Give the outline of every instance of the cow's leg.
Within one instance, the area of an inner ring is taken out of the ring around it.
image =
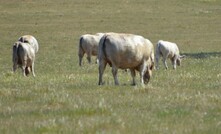
[[[79,56],[79,66],[83,65],[82,64],[82,58],[84,58]]]
[[[23,76],[26,76],[25,69],[26,68],[25,65],[22,65],[21,68],[22,68],[22,72]]]
[[[99,61],[99,80],[98,85],[102,85],[103,84],[103,80],[102,79],[104,71],[106,67],[107,62],[102,60],[103,61]]]
[[[33,77],[37,76],[35,74],[34,67],[34,63],[33,61],[31,68],[30,66],[32,73]]]
[[[87,59],[89,64],[91,64],[91,55],[93,55],[89,52],[88,54],[87,52]]]
[[[118,70],[116,66],[114,65],[112,65],[112,73],[114,78],[115,84],[115,85],[119,85],[119,83],[117,75]]]
[[[14,58],[13,59],[13,70],[14,74],[16,70],[18,66],[17,62],[18,64],[18,58]],[[14,55],[12,56],[14,57]]]
[[[15,62],[13,65],[13,70],[14,74],[17,68],[17,64]]]
[[[147,66],[145,62],[144,61],[140,67],[140,72],[139,70],[140,74],[140,80],[142,85],[144,85],[144,75],[147,69]]]
[[[150,76],[151,78],[152,73],[150,69],[149,68],[146,72],[144,78],[145,76],[145,80],[144,83],[147,84],[150,80]]]
[[[136,85],[135,78],[136,74],[134,69],[130,69],[131,74],[132,78],[132,85]]]
[[[176,58],[171,58],[172,66],[173,64],[173,69],[176,69]]]
[[[80,50],[82,51],[79,50],[78,57],[79,55],[79,66],[83,65],[82,64],[82,60],[84,55],[84,51]]]
[[[27,77],[28,76],[31,70],[30,71],[30,67],[26,67],[25,69],[25,73]]]
[[[21,65],[23,76],[27,76],[25,71],[27,63],[27,60],[24,59],[22,62],[22,65]]]
[[[166,69],[168,69],[168,66],[166,61],[167,57],[168,56],[164,57],[163,58],[163,62]]]
[[[156,56],[156,69],[159,69],[159,60],[160,58],[157,54]]]

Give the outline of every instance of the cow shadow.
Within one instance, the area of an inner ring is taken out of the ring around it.
[[[183,53],[180,55],[186,55],[186,57],[188,57],[198,59],[203,59],[213,57],[220,57],[221,59],[221,52],[202,52],[198,53]]]

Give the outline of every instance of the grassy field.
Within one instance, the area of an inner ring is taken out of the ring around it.
[[[0,133],[67,133],[158,133],[217,134],[221,133],[221,10],[221,0],[215,0],[102,0],[35,0],[0,0],[0,50]],[[115,86],[110,67],[106,68],[104,76],[105,85],[98,87],[98,68],[96,63],[89,65],[84,57],[83,66],[79,68],[77,55],[79,38],[82,34],[99,32],[123,32],[141,35],[151,40],[154,45],[159,39],[177,42],[181,52],[188,57],[182,61],[182,66],[174,70],[168,60],[169,69],[165,70],[161,61],[159,70],[153,72],[153,76],[149,84],[145,87],[139,86],[139,75],[137,75],[138,86],[130,86],[131,80],[129,72],[119,71],[119,78],[120,86]],[[30,34],[36,37],[40,45],[40,49],[36,56],[35,68],[36,78],[30,76],[26,78],[22,76],[20,68],[14,75],[11,71],[12,67],[12,45],[19,37],[26,34]]]

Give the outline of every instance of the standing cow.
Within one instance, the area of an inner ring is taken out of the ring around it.
[[[176,63],[179,67],[181,64],[181,59],[185,57],[185,55],[180,56],[179,51],[179,50],[176,44],[171,42],[160,40],[159,40],[156,46],[156,68],[159,69],[159,59],[161,55],[163,58],[163,62],[166,69],[168,69],[167,62],[166,63],[167,58],[170,58],[171,61],[173,66],[173,69],[176,69]]]
[[[35,78],[34,67],[35,55],[35,51],[34,47],[29,44],[30,43],[25,43],[18,41],[19,42],[15,42],[15,44],[13,46],[13,59],[12,57],[13,63],[13,71],[15,72],[18,66],[22,68],[23,75],[26,76],[30,73],[30,70]]]
[[[34,47],[35,53],[37,53],[39,49],[39,45],[38,42],[34,36],[30,35],[26,35],[22,36],[17,40],[24,43],[28,43]]]
[[[152,43],[147,39],[138,35],[128,34],[108,33],[110,34],[105,34],[101,39],[99,43],[99,51],[98,55],[99,59],[99,80],[98,84],[100,85],[104,83],[102,79],[103,75],[107,62],[112,68],[112,73],[114,78],[115,84],[115,85],[119,85],[119,84],[117,76],[118,68],[123,69],[130,69],[132,78],[132,85],[135,85],[135,70],[139,71],[140,75],[140,80],[142,85],[148,83],[152,74],[152,71],[154,67],[154,51]]]
[[[79,58],[79,66],[83,65],[82,64],[82,59],[85,53],[87,54],[87,59],[90,64],[91,62],[91,56],[97,56],[98,52],[98,45],[101,38],[104,34],[102,33],[98,33],[94,35],[88,34],[83,35],[80,37],[79,48],[78,54]]]

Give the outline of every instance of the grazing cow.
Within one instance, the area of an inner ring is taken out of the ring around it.
[[[87,59],[90,64],[91,62],[91,56],[97,56],[98,50],[98,44],[101,38],[104,34],[102,33],[98,33],[94,35],[88,34],[83,35],[80,37],[79,48],[78,54],[79,58],[79,66],[83,65],[82,64],[82,59],[85,53],[87,54]]]
[[[22,69],[23,75],[26,76],[30,73],[31,70],[34,77],[35,77],[34,69],[35,53],[35,49],[28,43],[24,43],[17,41],[19,42],[15,42],[15,44],[13,46],[13,59],[12,57],[13,63],[13,71],[15,72],[17,68],[17,66],[21,67]]]
[[[112,73],[114,78],[115,84],[115,85],[119,85],[118,79],[117,76],[118,68],[123,69],[130,69],[132,78],[132,85],[135,85],[135,74],[136,76],[135,70],[139,71],[141,84],[143,85],[148,83],[152,74],[152,71],[154,67],[154,51],[152,43],[147,39],[138,35],[128,34],[108,33],[110,34],[105,34],[101,39],[99,43],[99,51],[98,55],[99,59],[99,80],[98,84],[100,85],[103,84],[102,78],[107,62],[112,68]]]
[[[22,36],[17,40],[24,43],[28,43],[34,47],[35,53],[37,53],[39,49],[39,45],[37,40],[36,39],[36,38],[31,35],[26,35]]]
[[[163,62],[166,69],[168,69],[167,62],[166,63],[167,58],[170,58],[173,66],[173,69],[176,69],[176,63],[179,67],[181,64],[181,59],[185,57],[185,55],[180,56],[179,51],[179,50],[176,44],[171,42],[160,40],[159,40],[156,46],[156,65],[157,67],[155,68],[159,69],[159,59],[161,55],[163,58]]]

